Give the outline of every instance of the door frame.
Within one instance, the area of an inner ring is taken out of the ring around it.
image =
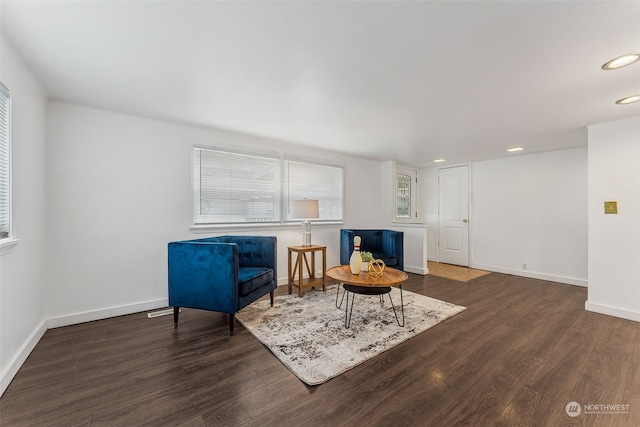
[[[440,215],[440,170],[447,169],[451,169],[461,167],[467,167],[468,175],[467,179],[468,190],[467,205],[468,209],[467,244],[467,248],[468,258],[467,267],[471,267],[472,243],[472,232],[473,223],[472,219],[473,215],[472,208],[472,163],[456,163],[458,164],[444,165],[437,167],[437,193],[436,197],[437,209],[436,244],[436,262],[442,262],[441,256],[440,245],[441,240],[440,231],[441,220]]]

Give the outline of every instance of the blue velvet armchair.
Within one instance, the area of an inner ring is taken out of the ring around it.
[[[193,240],[173,242],[168,244],[168,274],[169,304],[174,310],[174,327],[177,327],[180,307],[200,309],[228,313],[230,334],[233,335],[235,323],[235,313],[266,294],[270,294],[271,304],[273,306],[274,291],[277,286],[277,244],[276,237],[255,236],[222,236]]]
[[[340,229],[340,262],[343,266],[349,264],[349,260],[353,250],[353,241],[355,236],[361,236],[361,251],[371,252],[375,259],[382,259],[386,265],[400,270],[404,270],[403,237],[403,232],[390,230],[378,229]]]

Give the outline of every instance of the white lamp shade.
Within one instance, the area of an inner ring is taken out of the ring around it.
[[[293,200],[291,204],[291,218],[306,219],[319,218],[319,213],[318,200],[310,199],[303,199],[301,200]]]

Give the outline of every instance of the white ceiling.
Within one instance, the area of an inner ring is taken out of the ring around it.
[[[617,99],[640,92],[640,62],[616,71],[602,71],[601,64],[621,54],[640,51],[640,1],[496,2],[376,1],[323,2],[305,1],[233,1],[1,1],[1,31],[39,77],[52,98],[146,116],[220,128],[382,160],[392,159],[412,165],[429,165],[434,158],[443,157],[455,163],[503,156],[505,148],[522,145],[530,152],[586,145],[586,125],[640,115],[640,103],[623,106],[615,105]]]

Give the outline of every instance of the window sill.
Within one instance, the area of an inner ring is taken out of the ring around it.
[[[7,238],[5,239],[0,240],[0,256],[3,255],[10,253],[15,247],[18,243],[20,239],[18,239]]]
[[[301,222],[288,222],[286,223],[269,223],[261,224],[257,223],[247,224],[223,224],[195,225],[190,227],[190,231],[195,234],[217,232],[223,231],[228,232],[245,231],[250,230],[254,231],[263,230],[274,230],[297,229],[301,228]],[[320,228],[342,226],[344,221],[324,221],[322,222],[312,222],[312,228]]]
[[[426,222],[418,221],[410,222],[392,221],[392,222],[395,226],[404,227],[424,227],[426,224]]]

